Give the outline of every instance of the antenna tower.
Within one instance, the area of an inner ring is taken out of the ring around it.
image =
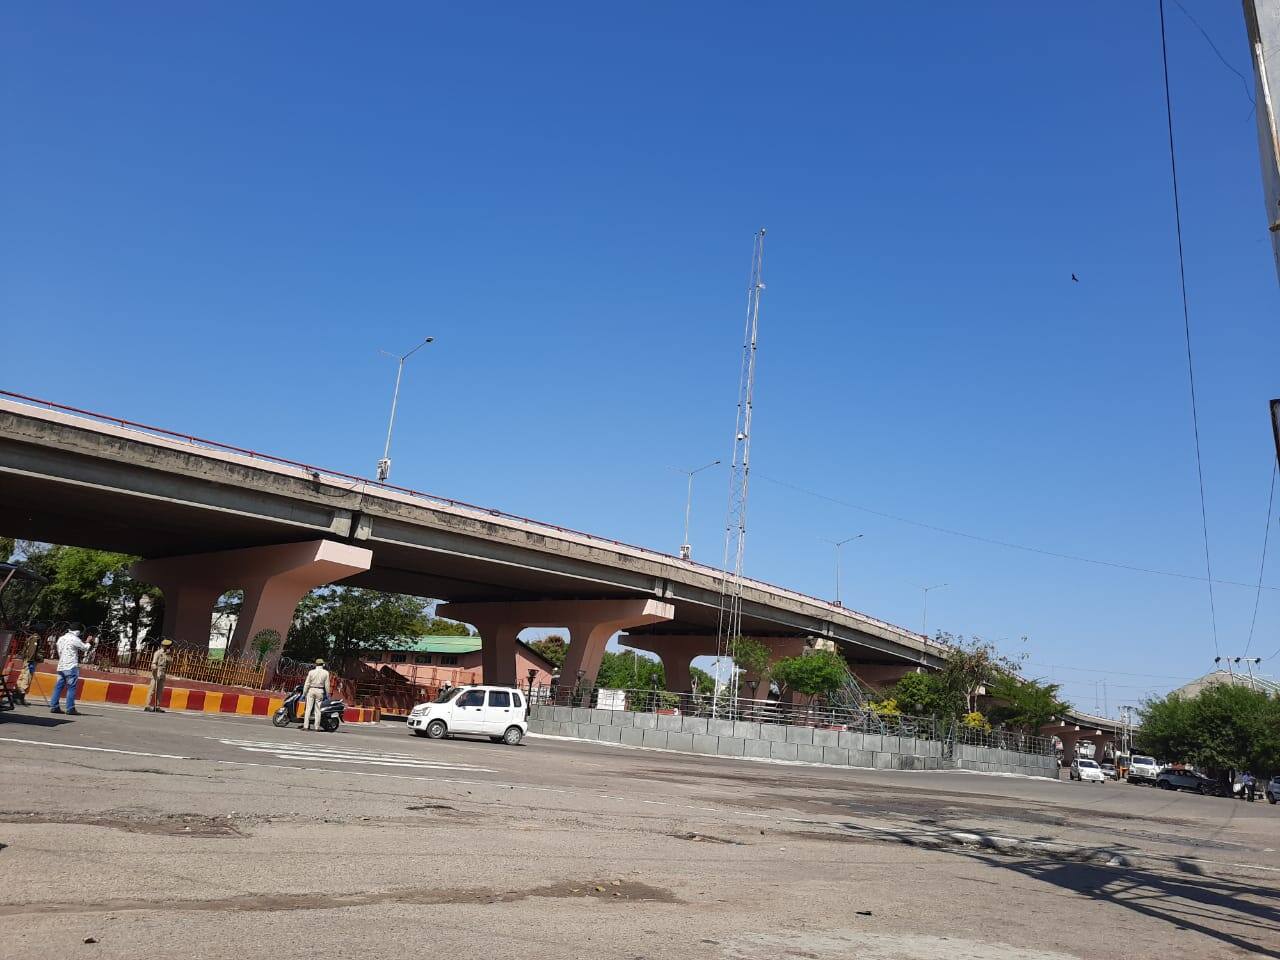
[[[744,338],[740,367],[740,376],[726,521],[717,645],[717,657],[732,659],[741,630],[742,580],[746,537],[753,399],[761,295],[765,287],[762,277],[765,229],[755,235],[748,293]]]

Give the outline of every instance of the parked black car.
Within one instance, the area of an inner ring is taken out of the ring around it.
[[[1156,780],[1156,786],[1161,789],[1172,790],[1189,790],[1197,792],[1203,795],[1216,795],[1221,791],[1217,782],[1194,771],[1185,769],[1165,768],[1158,773]]]
[[[1274,804],[1280,801],[1280,774],[1272,777],[1267,783],[1264,790],[1265,796],[1269,803]]]

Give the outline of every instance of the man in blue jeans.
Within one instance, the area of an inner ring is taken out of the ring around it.
[[[63,713],[60,704],[64,689],[66,690],[66,714],[76,715],[75,703],[76,691],[79,678],[79,667],[81,656],[90,650],[91,644],[80,638],[84,627],[78,623],[72,623],[56,643],[58,658],[57,669],[58,677],[52,698],[51,712],[56,714]]]

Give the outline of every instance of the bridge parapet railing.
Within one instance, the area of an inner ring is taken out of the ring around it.
[[[1018,731],[997,729],[988,731],[983,728],[967,726],[963,724],[950,724],[945,737],[953,743],[1013,751],[1044,756],[1053,756],[1055,752],[1053,739],[1022,733]]]

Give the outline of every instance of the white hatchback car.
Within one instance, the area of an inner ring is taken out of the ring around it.
[[[1085,782],[1089,781],[1101,783],[1105,781],[1105,776],[1099,765],[1093,760],[1081,758],[1074,761],[1071,766],[1069,775],[1070,779]]]
[[[528,729],[524,695],[514,687],[496,686],[469,686],[452,688],[435,701],[414,706],[408,720],[408,727],[416,735],[438,739],[459,734],[488,736],[492,741],[515,745],[520,743]]]

